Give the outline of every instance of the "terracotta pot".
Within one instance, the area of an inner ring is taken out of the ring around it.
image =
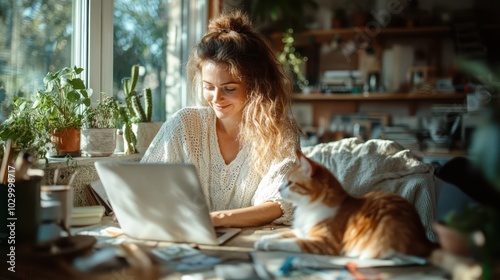
[[[438,236],[439,242],[441,246],[442,250],[454,255],[461,256],[469,256],[468,240],[468,236],[451,227],[445,225],[441,223],[434,223],[434,228]]]
[[[52,133],[51,141],[56,151],[55,154],[51,154],[51,156],[64,156],[68,155],[73,156],[79,156],[80,150],[80,129],[71,127],[69,128],[65,128],[61,130],[53,130]]]

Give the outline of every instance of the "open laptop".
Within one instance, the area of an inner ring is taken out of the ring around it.
[[[216,245],[220,245],[242,230],[238,228],[214,228],[209,214],[209,210],[202,190],[196,169],[193,165],[187,164],[159,163],[131,163],[103,161],[96,161],[95,165],[96,169],[121,228],[126,235],[135,239]]]

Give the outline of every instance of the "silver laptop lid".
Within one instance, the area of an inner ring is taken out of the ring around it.
[[[211,221],[205,197],[201,188],[195,167],[188,164],[161,163],[161,164],[121,163],[105,161],[95,161],[96,169],[105,189],[116,216],[124,233],[132,238],[163,241],[180,242],[189,242],[201,244],[218,244],[213,225]]]

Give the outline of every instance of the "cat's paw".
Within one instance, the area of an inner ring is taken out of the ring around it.
[[[278,247],[274,245],[277,241],[274,239],[265,238],[261,238],[261,239],[255,242],[254,245],[254,249],[257,250],[261,250],[266,251],[277,250],[273,248]]]
[[[283,233],[273,233],[275,234],[270,234],[261,236],[260,239],[261,240],[274,240],[283,238]]]
[[[278,251],[300,252],[301,250],[297,243],[293,240],[289,239],[279,239],[281,240],[272,239],[266,238],[268,239],[261,238],[261,239],[255,242],[254,245],[254,249],[258,250],[269,251],[280,250]]]

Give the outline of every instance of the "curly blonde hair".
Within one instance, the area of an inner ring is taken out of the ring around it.
[[[293,154],[295,150],[299,148],[299,136],[300,130],[291,113],[291,96],[293,89],[292,81],[277,58],[265,37],[254,29],[248,16],[239,11],[228,14],[224,14],[210,21],[207,32],[201,40],[194,48],[187,65],[188,78],[192,83],[192,95],[201,105],[208,106],[208,103],[204,100],[201,89],[201,68],[204,62],[210,61],[214,63],[227,65],[231,74],[245,84],[247,88],[247,97],[240,126],[239,137],[240,143],[250,145],[250,154],[255,170],[262,175],[266,173],[272,163],[281,161]]]

